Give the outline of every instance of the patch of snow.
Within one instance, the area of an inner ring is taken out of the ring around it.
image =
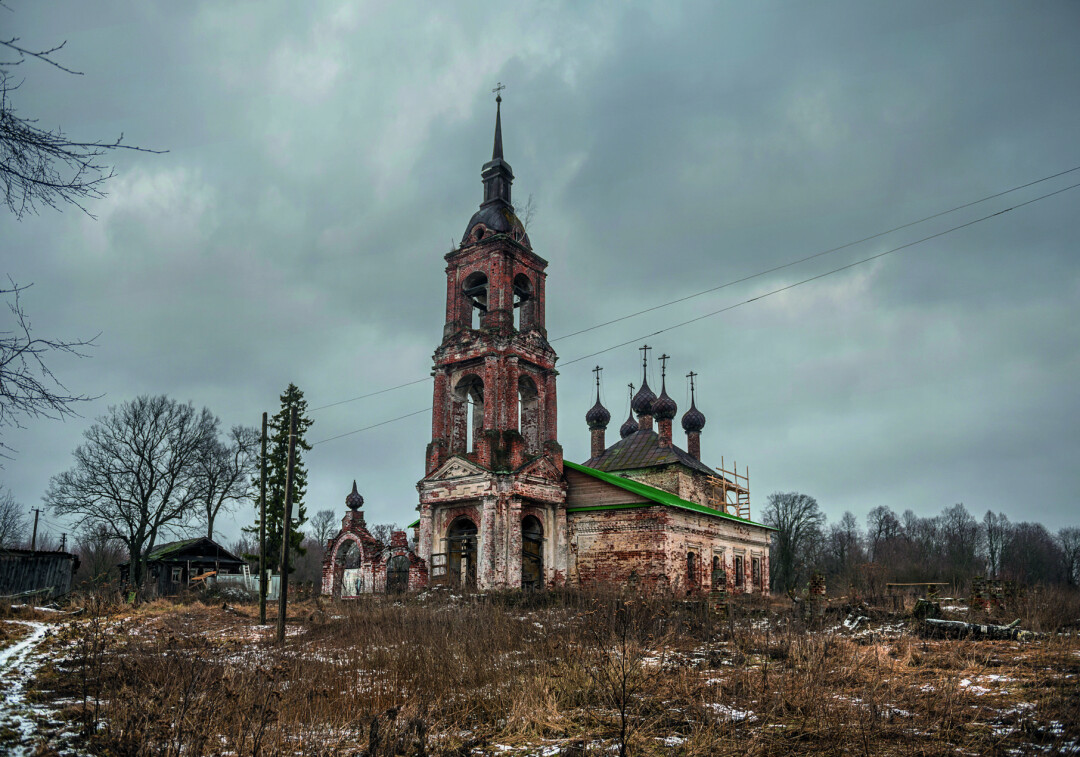
[[[749,721],[756,719],[754,712],[741,710],[719,703],[705,703],[705,707],[715,713],[722,719],[730,722]]]

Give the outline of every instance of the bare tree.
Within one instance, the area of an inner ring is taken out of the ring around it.
[[[91,528],[78,534],[73,550],[79,557],[79,567],[76,574],[77,582],[90,585],[99,585],[108,581],[116,567],[124,559],[124,547],[109,527],[98,524]]]
[[[815,542],[821,540],[821,533],[825,520],[815,499],[811,496],[796,492],[776,493],[769,495],[763,515],[763,522],[777,529],[772,539],[772,554],[770,559],[772,586],[779,589],[791,589],[797,586],[806,571],[806,554],[815,547]]]
[[[42,205],[57,208],[65,204],[73,205],[91,215],[83,203],[87,200],[104,198],[103,184],[114,175],[113,169],[105,164],[104,157],[117,149],[156,153],[160,152],[123,143],[123,133],[113,141],[84,141],[71,139],[61,129],[49,130],[39,128],[37,120],[18,115],[11,97],[23,85],[23,80],[14,78],[14,70],[25,62],[37,61],[78,77],[83,74],[58,63],[54,56],[62,50],[66,42],[47,49],[32,50],[22,47],[18,36],[0,40],[0,47],[6,56],[0,59],[0,180],[8,208],[18,219]]]
[[[335,528],[336,522],[335,511],[331,509],[325,509],[317,512],[312,518],[310,522],[315,540],[324,547],[329,539],[338,530]]]
[[[1076,586],[1078,581],[1078,572],[1080,572],[1080,528],[1074,527],[1067,527],[1059,530],[1057,534],[1057,541],[1063,555],[1063,565],[1067,583],[1071,586]]]
[[[9,278],[9,286],[0,289],[0,296],[8,297],[7,305],[12,317],[11,327],[0,332],[0,429],[8,426],[21,427],[23,419],[42,417],[56,419],[77,415],[72,405],[96,398],[71,393],[54,375],[45,362],[46,357],[64,353],[78,357],[85,357],[84,349],[92,346],[95,338],[70,341],[33,337],[29,319],[22,307],[19,295],[31,285],[18,285]],[[0,455],[7,457],[12,450],[0,440]]]
[[[373,525],[368,529],[372,536],[384,545],[390,545],[391,536],[394,531],[401,530],[396,523],[383,523]]]
[[[16,501],[11,491],[5,489],[0,495],[0,548],[12,548],[24,539],[27,525],[22,506]]]
[[[144,557],[163,534],[184,524],[198,507],[203,493],[198,463],[209,439],[216,438],[218,419],[206,409],[197,412],[191,403],[181,404],[166,396],[144,396],[112,408],[84,433],[86,441],[74,450],[75,467],[52,478],[44,500],[57,515],[74,516],[80,529],[105,528],[126,546],[131,563],[130,577],[134,587],[140,587],[144,571]]]
[[[1009,529],[1009,521],[1004,514],[996,514],[988,510],[983,519],[983,543],[987,559],[987,566],[990,576],[994,578],[999,577],[1003,546],[1007,538]]]
[[[198,464],[199,474],[202,478],[200,498],[205,518],[208,538],[213,539],[214,523],[218,515],[240,501],[248,499],[252,479],[257,469],[260,434],[257,429],[233,425],[225,443],[215,437],[208,441],[199,458]]]

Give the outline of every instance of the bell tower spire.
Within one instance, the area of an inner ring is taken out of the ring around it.
[[[420,497],[419,556],[426,560],[437,554],[457,580],[484,589],[556,583],[566,575],[565,547],[558,551],[555,544],[565,544],[566,517],[562,451],[557,434],[556,355],[547,340],[545,321],[546,261],[536,253],[511,203],[512,170],[503,157],[500,84],[495,90],[497,110],[492,158],[483,167],[484,199],[468,223],[460,244],[446,255],[446,315],[442,339],[433,356],[432,436],[425,455],[425,475],[418,485]],[[525,509],[543,524],[543,576],[523,572],[522,545]],[[460,543],[471,543],[474,551],[450,554],[447,550]]]

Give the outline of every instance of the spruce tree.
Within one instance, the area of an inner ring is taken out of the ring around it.
[[[268,420],[266,511],[266,566],[273,571],[280,565],[282,530],[285,508],[285,494],[288,458],[290,409],[295,407],[297,416],[296,435],[296,447],[293,476],[292,499],[292,516],[290,526],[291,555],[302,555],[306,551],[300,546],[305,536],[299,529],[307,520],[303,498],[306,491],[307,472],[302,460],[302,453],[311,449],[305,438],[306,431],[314,422],[306,416],[307,404],[300,389],[291,382],[280,398],[281,410]],[[254,526],[243,529],[257,536],[259,531],[258,515]],[[258,478],[255,478],[255,507],[258,514]],[[294,562],[290,557],[290,568]]]

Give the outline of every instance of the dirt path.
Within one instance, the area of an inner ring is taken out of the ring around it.
[[[44,650],[40,649],[53,624],[36,621],[8,620],[7,622],[27,626],[30,630],[30,634],[18,642],[0,651],[0,737],[0,753],[20,757],[33,755],[43,743],[49,743],[60,755],[77,755],[76,751],[64,747],[69,735],[63,732],[61,723],[53,719],[51,710],[26,700],[27,688],[44,659]]]

